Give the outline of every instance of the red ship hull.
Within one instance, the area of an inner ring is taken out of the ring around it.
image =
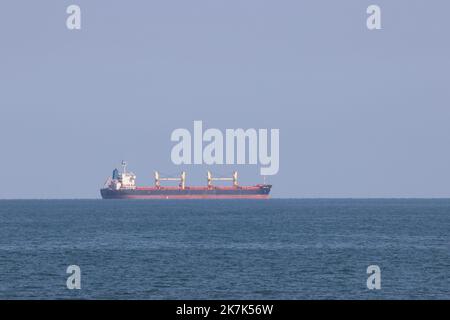
[[[205,187],[187,187],[184,189],[177,187],[137,187],[133,189],[123,189],[115,190],[108,188],[101,189],[101,194],[103,199],[268,199],[271,187],[271,185],[255,185],[257,186],[229,187],[213,187],[209,188]]]
[[[268,195],[178,195],[180,196],[172,195],[166,195],[168,196],[160,195],[135,195],[137,196],[129,195],[122,196],[114,197],[116,199],[267,199],[271,197]],[[113,199],[113,198],[104,198],[107,199]]]

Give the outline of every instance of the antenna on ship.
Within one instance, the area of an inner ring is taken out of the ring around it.
[[[123,173],[125,174],[126,172],[126,168],[127,164],[123,159],[121,164],[123,169]]]

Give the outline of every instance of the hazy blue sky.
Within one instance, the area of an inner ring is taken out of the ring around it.
[[[269,1],[258,0],[100,1],[32,1],[2,0],[0,14],[0,124],[1,167],[0,198],[61,198],[98,197],[100,187],[113,168],[124,158],[137,175],[139,184],[153,184],[152,170],[176,174],[182,169],[188,170],[188,184],[205,184],[206,166],[178,167],[172,164],[170,133],[177,128],[192,128],[193,120],[203,120],[205,126],[217,128],[280,128],[280,172],[267,181],[273,183],[273,197],[449,197],[450,190],[450,1],[315,0]],[[259,165],[212,168],[222,173],[238,168],[243,185],[260,182]],[[82,31],[69,31],[66,27],[66,6],[77,3],[82,8]],[[382,7],[382,31],[369,31],[366,27],[366,7],[376,3]]]

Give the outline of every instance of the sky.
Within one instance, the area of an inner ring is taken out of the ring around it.
[[[0,198],[99,198],[99,190],[113,169],[124,159],[135,174],[139,185],[153,185],[153,170],[174,175],[186,169],[188,185],[205,185],[207,169],[222,175],[237,169],[243,185],[262,182],[259,165],[174,165],[170,156],[174,143],[169,139],[173,130],[184,127],[193,132],[193,120],[202,120],[205,128],[232,129],[237,128],[280,129],[280,171],[266,180],[273,185],[272,196],[279,198],[449,197],[450,193],[450,29],[448,1],[400,0],[306,0],[208,0],[128,1],[44,0],[40,1],[2,0],[0,14]],[[81,30],[68,30],[66,9],[71,3],[81,7]],[[366,9],[371,3],[381,7],[381,30],[368,30]]]

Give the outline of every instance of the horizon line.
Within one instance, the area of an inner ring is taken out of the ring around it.
[[[140,201],[144,200],[150,201],[161,200],[165,201],[170,200],[180,201],[178,200],[200,200],[198,201],[207,200],[246,200],[256,200],[260,201],[275,200],[412,200],[416,199],[429,200],[434,200],[432,199],[441,200],[450,199],[450,194],[448,197],[440,196],[403,196],[381,197],[271,197],[267,199],[102,199],[101,197],[83,198],[0,198],[0,201],[18,201],[22,200],[26,201],[41,200],[45,201],[46,200],[133,200]]]

